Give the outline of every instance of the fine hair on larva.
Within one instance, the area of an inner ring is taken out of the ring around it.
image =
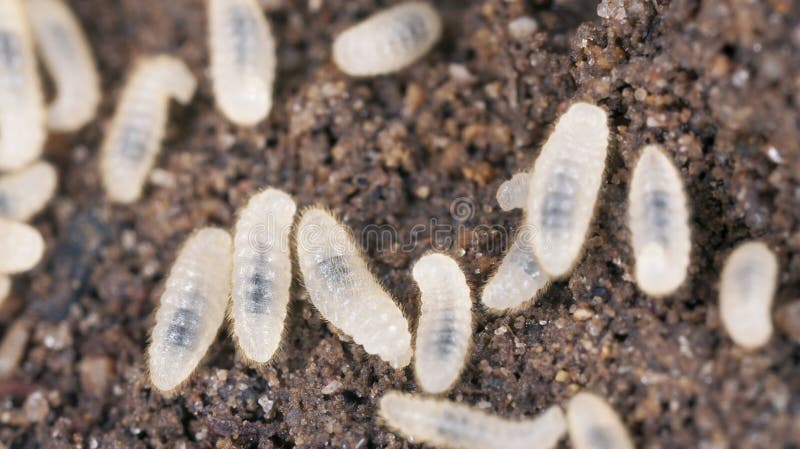
[[[165,288],[158,307],[148,349],[148,367],[151,383],[162,392],[169,392],[175,389],[190,376],[206,353],[224,320],[230,292],[232,246],[230,234],[226,231],[216,228],[202,228],[189,237],[180,250],[167,278]]]
[[[685,280],[690,260],[691,238],[687,200],[680,174],[663,150],[654,144],[644,147],[633,171],[628,200],[628,220],[635,260],[635,278],[640,289],[651,296],[663,296],[674,292]]]
[[[123,203],[132,203],[140,197],[144,183],[160,151],[168,116],[169,99],[174,98],[179,102],[185,104],[189,102],[196,88],[196,80],[186,65],[180,60],[171,56],[159,55],[144,58],[137,63],[124,87],[109,128],[103,141],[100,165],[102,179],[109,199],[114,202]]]
[[[447,392],[456,381],[464,366],[471,345],[472,329],[472,305],[471,292],[465,276],[457,262],[445,254],[432,253],[422,257],[413,267],[412,274],[421,292],[421,310],[416,334],[414,356],[414,369],[417,382],[424,391],[435,394]]]
[[[347,75],[361,77],[383,75],[398,71],[410,65],[429,51],[442,35],[442,22],[438,13],[428,2],[406,2],[386,9],[343,31],[335,39],[333,45],[333,61]]]
[[[618,415],[604,399],[592,393],[586,392],[580,392],[570,399],[567,405],[567,421],[570,441],[574,449],[633,449],[634,446],[626,428]]]
[[[0,170],[16,170],[37,159],[41,154],[46,136],[44,103],[42,89],[35,58],[34,49],[23,0],[0,0]]]
[[[503,258],[496,272],[489,278],[482,291],[481,301],[489,310],[496,313],[523,308],[536,300],[541,293],[547,288],[550,282],[550,278],[541,268],[534,254],[532,243],[533,232],[529,227],[523,226],[517,233],[510,248]]]
[[[256,0],[207,0],[207,11],[209,30],[210,70],[216,104],[219,110],[230,120],[238,125],[252,126],[264,119],[268,114],[272,106],[273,90],[277,61],[275,40],[268,21]]]
[[[256,363],[267,363],[277,350],[282,338],[289,300],[292,277],[292,264],[290,246],[291,229],[297,206],[287,193],[273,188],[269,188],[252,196],[245,207],[241,209],[235,228],[233,254],[232,297],[231,312],[233,323],[232,331],[239,348],[246,360]]]
[[[27,271],[36,266],[41,259],[44,252],[44,240],[40,232],[35,228],[27,224],[0,217],[0,274],[15,274]]]
[[[779,269],[777,258],[764,242],[750,241],[738,245],[725,261],[721,276],[719,302],[721,321],[732,340],[738,345],[747,349],[755,349],[764,345],[768,342],[773,332],[771,309],[775,293]]]
[[[47,126],[54,131],[74,131],[86,124],[94,118],[101,96],[99,77],[93,55],[79,22],[67,5],[63,0],[27,0],[26,6],[28,11],[34,37],[43,62],[55,84],[57,95],[54,101],[47,108]]]
[[[511,420],[492,415],[471,407],[450,401],[426,398],[389,390],[380,400],[379,413],[386,426],[414,441],[426,443],[432,446],[454,449],[551,449],[566,435],[566,422],[561,408],[557,406],[550,407],[534,418],[521,420]]]
[[[409,365],[411,358],[411,336],[408,322],[399,307],[370,271],[362,253],[351,233],[330,213],[323,209],[315,207],[304,210],[296,232],[296,249],[300,270],[311,301],[320,313],[333,327],[352,338],[355,343],[362,345],[367,353],[377,355],[397,369]]]
[[[41,210],[52,198],[56,189],[58,176],[54,166],[41,160],[14,172],[0,176],[0,216],[17,221],[27,221]]]

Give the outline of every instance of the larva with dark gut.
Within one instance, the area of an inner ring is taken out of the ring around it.
[[[245,126],[254,125],[265,118],[271,109],[276,68],[276,44],[269,24],[256,0],[207,0],[209,30],[210,70],[217,107],[234,123]]]
[[[217,228],[203,228],[189,237],[180,250],[167,279],[157,312],[148,350],[148,364],[151,383],[160,391],[167,392],[175,389],[191,375],[211,345],[225,316],[230,290],[232,249],[231,238],[228,232]]]
[[[328,212],[320,208],[310,208],[303,213],[297,229],[296,244],[298,259],[305,286],[312,302],[324,318],[330,322],[335,328],[348,335],[368,352],[379,356],[395,368],[406,366],[411,360],[411,337],[407,320],[392,298],[370,272],[361,252],[349,231]]]
[[[0,218],[0,274],[15,274],[30,270],[40,261],[44,252],[44,240],[41,234],[36,228],[21,222]]]
[[[483,290],[481,299],[484,305],[494,312],[500,312],[521,307],[537,297],[537,295],[549,285],[550,277],[544,273],[534,255],[531,240],[532,236],[523,228],[515,237],[511,247],[503,258],[498,269],[486,284]]]
[[[427,2],[407,2],[386,9],[345,30],[335,38],[333,45],[333,60],[342,71],[351,76],[376,76],[399,71],[419,59],[431,49],[441,36],[442,30],[441,18],[436,10]]]
[[[289,195],[279,190],[269,188],[253,196],[241,211],[235,228],[233,265],[232,304],[233,332],[239,347],[246,359],[258,363],[266,363],[278,348],[282,337],[287,310],[292,275],[290,245],[290,232],[297,205]]]
[[[179,102],[185,104],[189,102],[196,88],[196,80],[185,64],[180,60],[171,56],[162,55],[151,57],[147,57],[137,63],[123,90],[110,126],[103,142],[100,165],[103,183],[110,200],[121,203],[131,203],[139,199],[146,178],[151,169],[160,150],[168,116],[169,99],[174,98]]]
[[[594,394],[582,391],[569,400],[567,407],[567,418],[570,441],[574,449],[634,449],[633,444],[627,430],[616,412],[610,407],[606,401]]]
[[[39,161],[18,171],[0,176],[0,216],[19,221],[26,221],[41,210],[52,199],[57,183],[57,173],[54,167],[47,162]]]

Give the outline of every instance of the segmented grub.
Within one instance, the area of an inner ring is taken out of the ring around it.
[[[57,173],[54,167],[46,162],[40,161],[12,173],[0,176],[0,216],[19,221],[26,221],[43,209],[53,196],[56,188],[57,180]]]

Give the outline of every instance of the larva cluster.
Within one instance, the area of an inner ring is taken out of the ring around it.
[[[21,273],[30,270],[39,262],[44,252],[44,241],[41,234],[32,226],[18,222],[0,218],[0,274],[4,275]]]
[[[442,31],[441,20],[438,13],[428,2],[408,2],[387,9],[371,16],[362,22],[347,29],[337,36],[333,44],[333,60],[342,71],[351,76],[374,76],[386,74],[401,70],[426,54],[439,39]]]
[[[19,221],[27,221],[47,204],[53,196],[57,185],[57,172],[51,164],[40,160],[16,172],[0,176],[0,216]]]
[[[601,398],[591,393],[581,392],[569,400],[567,407],[567,418],[570,440],[574,449],[633,449],[634,446],[626,429],[616,412]]]
[[[497,271],[488,281],[483,290],[481,301],[490,309],[496,312],[519,308],[535,298],[549,284],[550,278],[540,267],[534,255],[530,236],[526,229],[522,229],[517,235],[510,249],[503,258]]]

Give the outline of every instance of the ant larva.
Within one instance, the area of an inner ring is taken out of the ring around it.
[[[594,394],[582,391],[570,399],[567,405],[567,418],[570,441],[575,449],[599,449],[603,448],[626,449],[634,449],[633,444],[627,430],[619,417],[606,401]]]
[[[44,207],[53,196],[57,185],[57,172],[51,164],[43,161],[38,161],[16,172],[0,176],[0,216],[19,221],[27,221]]]
[[[492,277],[488,280],[483,290],[481,300],[490,310],[497,312],[519,308],[536,299],[538,295],[549,285],[550,277],[542,271],[534,255],[528,232],[523,228],[514,239],[511,247],[502,260],[499,267]]]
[[[0,274],[16,274],[30,270],[40,261],[44,252],[44,240],[40,232],[35,228],[27,224],[11,220],[0,218]]]

